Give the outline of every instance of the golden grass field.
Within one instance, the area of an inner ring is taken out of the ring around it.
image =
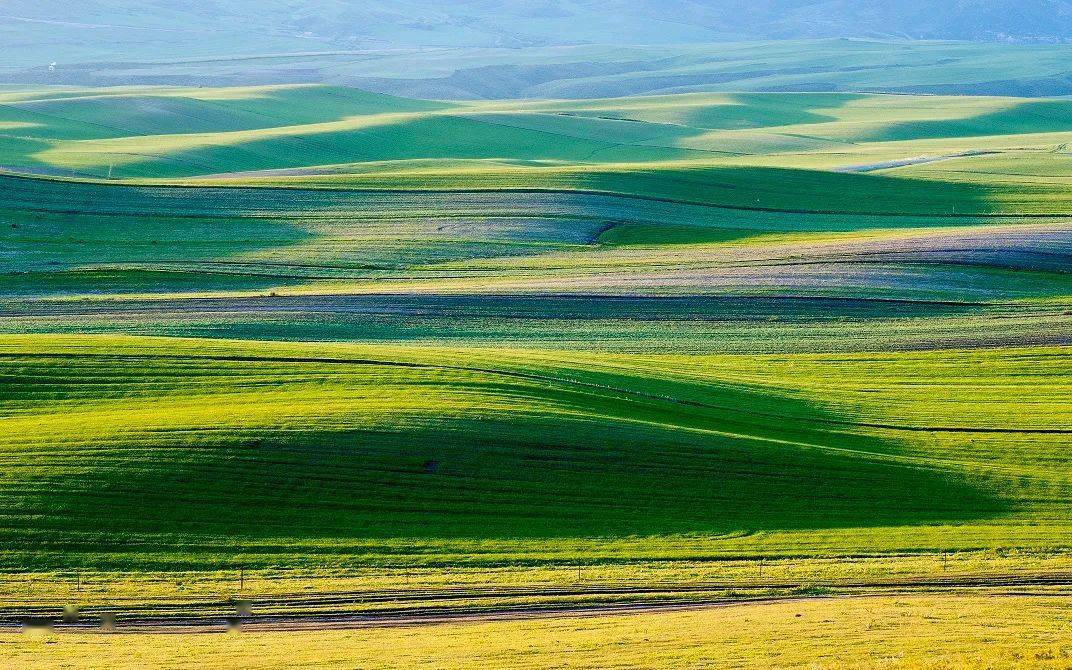
[[[459,670],[465,668],[540,670],[556,668],[588,668],[666,670],[709,668],[730,669],[849,669],[962,670],[1020,668],[1066,669],[1072,664],[1072,606],[1066,597],[1036,597],[967,595],[886,597],[807,600],[647,614],[458,623],[329,631],[248,632],[185,635],[171,634],[28,633],[0,635],[1,667],[52,669],[75,667],[95,670],[217,668],[273,669],[280,668],[330,668]]]

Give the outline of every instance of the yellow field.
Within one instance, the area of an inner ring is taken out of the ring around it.
[[[132,634],[128,635],[26,633],[0,636],[0,667],[53,669],[75,667],[90,669],[153,668],[402,668],[455,669],[644,668],[648,670],[690,668],[1072,668],[1072,602],[1061,598],[919,596],[915,597],[808,600],[665,613],[447,624],[410,627],[325,631],[183,635]]]

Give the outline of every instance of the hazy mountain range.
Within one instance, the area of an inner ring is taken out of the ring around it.
[[[1072,94],[1072,0],[546,0],[83,0],[75,4],[56,0],[0,0],[0,83],[99,85],[134,84],[218,85],[325,82],[418,97],[464,98],[606,96],[712,90],[945,92],[1043,96]]]
[[[140,58],[155,49],[160,57],[300,49],[409,48],[423,46],[515,47],[578,44],[667,44],[694,42],[842,37],[980,41],[1065,42],[1072,39],[1072,0],[701,0],[145,0],[86,0],[76,3],[54,0],[5,0],[0,7],[8,58],[19,60],[24,51],[79,45],[97,58]]]

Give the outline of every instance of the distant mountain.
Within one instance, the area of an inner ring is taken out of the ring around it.
[[[94,0],[0,0],[0,82],[84,85],[156,84],[209,85],[326,82],[409,96],[437,98],[580,97],[721,90],[872,91],[1054,96],[1072,93],[1072,0],[559,0]]]
[[[142,0],[134,3],[129,0],[6,0],[0,3],[0,37],[4,37],[5,57],[18,63],[52,54],[69,61],[78,53],[91,60],[140,60],[155,54],[157,59],[294,50],[411,48],[424,46],[515,47],[578,44],[672,44],[690,42],[847,37],[983,41],[1072,42],[1072,0],[676,0]]]
[[[1066,0],[919,0],[771,0],[764,3],[762,12],[748,12],[749,16],[737,24],[749,35],[768,38],[835,37],[897,37],[911,39],[990,41],[1027,41],[1066,42],[1072,39],[1072,2]]]

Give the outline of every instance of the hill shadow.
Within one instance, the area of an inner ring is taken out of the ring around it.
[[[31,475],[17,474],[0,499],[17,527],[33,518],[35,543],[88,535],[101,561],[138,537],[155,536],[153,552],[179,547],[191,555],[227,536],[236,546],[269,553],[294,542],[308,543],[311,552],[333,553],[332,541],[376,538],[449,539],[529,539],[575,537],[616,537],[945,524],[986,519],[1010,511],[1012,502],[965,476],[901,458],[902,444],[797,398],[737,385],[689,383],[571,370],[540,371],[494,370],[448,365],[410,368],[356,361],[312,359],[281,364],[279,391],[289,375],[321,375],[362,365],[399,383],[442,385],[465,397],[516,398],[510,410],[479,410],[474,417],[444,416],[431,407],[375,430],[323,429],[314,411],[281,430],[245,429],[223,431],[214,425],[185,426],[181,430],[133,426],[131,442],[113,439],[92,449],[92,458],[69,459],[59,451],[26,457],[54,465]],[[226,362],[236,373],[261,366],[252,359]],[[220,372],[201,360],[204,383],[209,385]],[[8,547],[31,549],[16,532]],[[153,398],[139,399],[133,386],[131,401],[152,408]],[[146,361],[128,361],[131,375],[146,367]]]
[[[900,141],[928,139],[1063,132],[1072,131],[1072,100],[1023,100],[1008,108],[960,119],[933,120],[892,122],[885,127],[863,135],[857,140],[867,142]]]

